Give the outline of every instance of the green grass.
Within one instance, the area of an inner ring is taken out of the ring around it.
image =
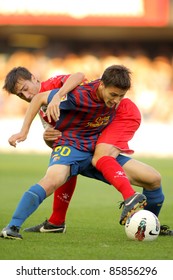
[[[71,202],[66,219],[67,229],[66,234],[50,234],[28,233],[21,231],[24,239],[21,241],[0,239],[0,259],[3,260],[169,260],[173,260],[172,237],[159,237],[153,242],[139,242],[127,240],[123,227],[119,225],[119,217],[121,213],[118,202],[122,200],[120,194],[112,187],[98,181],[79,176],[77,187]],[[0,154],[0,206],[0,229],[7,225],[20,198],[24,191],[39,180],[43,176],[48,164],[49,155],[27,154]],[[173,179],[172,171],[173,159],[157,159],[145,158],[140,160],[144,161],[159,170],[163,177],[163,185],[165,196],[165,203],[159,218],[162,224],[167,224],[173,227],[172,211],[173,205],[172,185]],[[51,214],[53,196],[51,196],[40,206],[35,213],[26,220],[22,227],[23,228],[42,222]]]

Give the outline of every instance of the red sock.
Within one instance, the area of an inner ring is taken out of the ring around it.
[[[53,224],[58,225],[59,225],[65,222],[66,215],[68,208],[70,202],[74,191],[76,186],[77,176],[73,177],[71,177],[69,181],[68,181],[54,192],[53,211],[48,221]]]
[[[124,200],[128,198],[134,194],[135,192],[132,187],[124,171],[120,165],[113,157],[108,156],[104,156],[98,160],[96,166],[96,167],[103,175],[108,181],[111,184],[121,193],[124,199]]]

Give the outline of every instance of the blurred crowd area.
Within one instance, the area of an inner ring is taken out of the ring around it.
[[[128,43],[119,43],[113,42],[105,43],[101,42],[94,43],[68,42],[54,42],[47,47],[41,50],[35,49],[4,49],[0,49],[0,118],[20,117],[24,115],[28,104],[15,96],[8,94],[2,90],[6,74],[14,67],[19,66],[23,66],[27,68],[42,81],[56,75],[74,73],[80,71],[85,73],[86,77],[90,80],[99,78],[107,67],[114,64],[122,64],[129,68],[132,72],[132,89],[128,92],[127,97],[131,98],[138,106],[141,112],[144,121],[164,122],[168,123],[173,122],[173,46],[168,43],[151,43],[146,44]]]

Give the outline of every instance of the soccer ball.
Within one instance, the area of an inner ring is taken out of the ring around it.
[[[151,241],[155,240],[158,236],[160,231],[160,224],[159,220],[156,215],[151,212],[147,210],[139,210],[139,211],[131,215],[127,220],[125,226],[125,232],[128,238],[132,240],[143,241]]]

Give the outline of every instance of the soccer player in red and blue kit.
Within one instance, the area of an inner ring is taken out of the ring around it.
[[[55,124],[59,129],[63,130],[63,134],[58,143],[54,144],[51,156],[49,167],[44,177],[36,184],[29,189],[23,196],[17,207],[12,219],[7,227],[2,230],[1,234],[7,238],[11,238],[22,239],[19,230],[24,221],[35,211],[45,198],[52,194],[57,189],[70,177],[78,174],[79,166],[82,168],[83,161],[91,158],[95,145],[92,144],[92,141],[96,143],[99,134],[115,115],[116,107],[124,96],[131,85],[130,78],[130,72],[125,66],[113,66],[106,69],[103,74],[101,80],[96,80],[84,86],[78,87],[68,94],[67,99],[60,103],[61,114],[59,119]],[[37,95],[33,98],[27,111],[23,125],[20,133],[14,135],[8,140],[11,145],[16,146],[16,141],[20,142],[25,140],[29,131],[30,126],[40,107],[50,102],[54,92]],[[130,214],[130,210],[135,209],[140,205],[144,205],[146,201],[146,197],[142,194],[135,192],[129,184],[133,194],[126,200],[128,211],[124,207],[121,219],[125,219]],[[117,176],[119,184],[119,177],[123,177],[128,182],[125,174],[120,171]],[[76,118],[77,122],[73,123]],[[85,135],[85,138],[80,137]]]
[[[138,110],[130,100],[124,99],[120,104],[117,111],[116,116],[112,124],[111,123],[112,127],[117,129],[116,143],[114,144],[118,147],[121,147],[121,151],[128,151],[128,146],[126,143],[132,138],[134,133],[139,126],[140,122],[140,115]],[[72,177],[71,179],[55,192],[54,201],[53,213],[49,220],[45,222],[39,227],[35,227],[35,230],[30,231],[37,231],[41,232],[41,228],[44,229],[44,232],[63,232],[65,229],[65,224],[64,224],[66,212],[72,195],[74,190],[76,181],[76,177]],[[104,181],[103,175],[102,178],[99,173],[91,167],[92,172],[88,172],[86,168],[83,173],[83,175],[98,179]],[[127,162],[133,162],[133,159],[121,155],[117,157],[118,164],[119,163],[122,165]],[[147,181],[148,178],[144,178],[140,181],[134,180],[131,175],[130,179],[136,184],[139,185],[144,181],[144,186],[150,185],[152,181],[148,182]],[[57,85],[53,79],[50,79],[50,83],[48,82],[45,83],[47,87],[43,86],[42,89],[45,90],[51,89],[53,84],[53,86]],[[21,87],[25,85],[25,93],[24,91],[25,100],[29,99],[31,95],[27,96],[27,85],[26,81],[21,85]],[[108,133],[105,135],[110,136],[104,141],[104,133],[102,133],[102,140],[103,142],[108,140],[108,143],[111,143],[111,135]],[[12,92],[18,95],[22,98],[22,93],[20,96],[20,92],[22,92],[21,88],[17,92]],[[25,76],[26,80],[30,80],[31,78],[31,73],[30,76]],[[125,130],[122,129],[126,127],[126,131],[124,139],[123,134]],[[143,167],[146,175],[149,169],[148,170]],[[129,117],[129,127],[127,127],[127,121]],[[152,203],[149,204],[154,205],[154,199],[152,199]],[[63,194],[68,194],[64,199]],[[11,87],[9,91],[8,87],[7,90],[11,93]],[[124,126],[121,126],[122,119]],[[132,123],[136,123],[133,128]],[[147,195],[152,192],[148,191]],[[64,76],[60,77],[64,80]],[[108,131],[110,124],[106,130]],[[129,169],[129,174],[131,171]],[[126,172],[128,173],[128,169]]]

